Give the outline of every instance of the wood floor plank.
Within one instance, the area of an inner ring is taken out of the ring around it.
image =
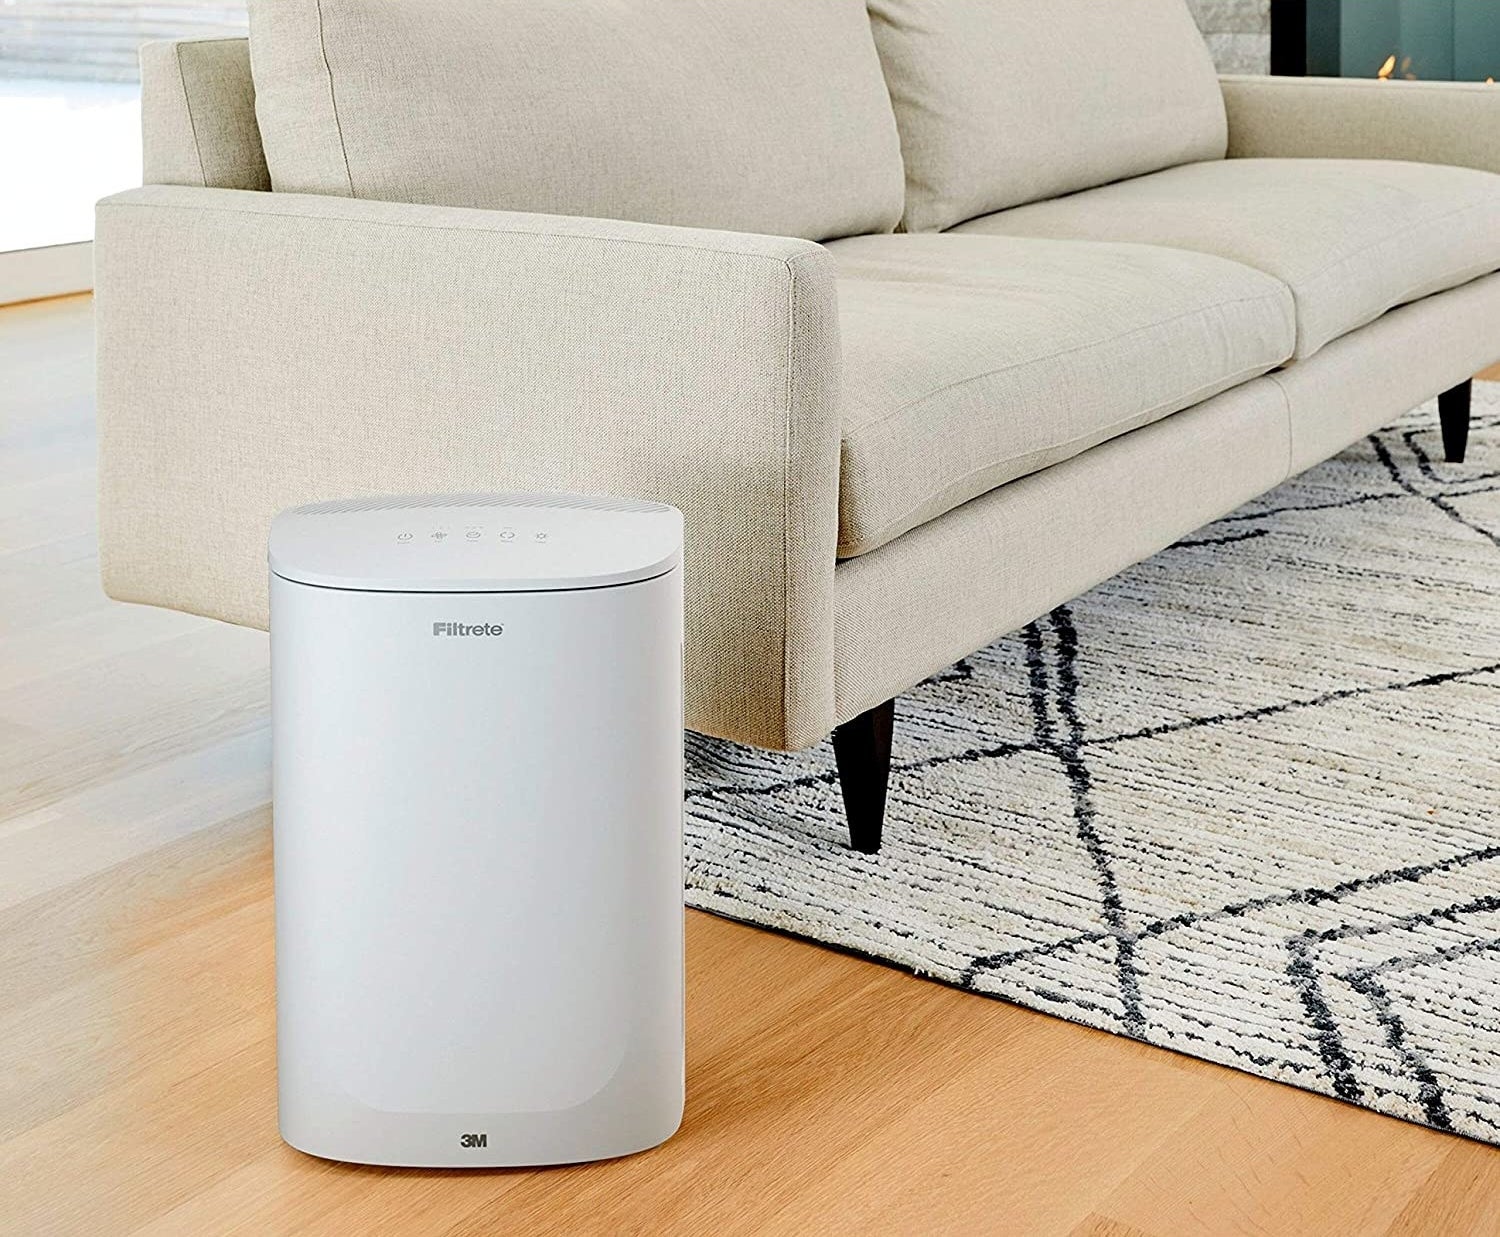
[[[1409,1196],[1387,1231],[1394,1237],[1423,1237],[1432,1233],[1467,1234],[1484,1237],[1500,1233],[1500,1159],[1491,1148],[1455,1139],[1454,1144],[1421,1186]]]
[[[152,851],[190,833],[215,827],[219,821],[264,807],[270,792],[269,762],[270,730],[268,723],[213,744],[207,744],[99,785],[83,788],[34,811],[0,821],[0,911]]]
[[[95,527],[94,496],[97,484],[95,470],[90,459],[87,465],[61,472],[49,473],[38,479],[7,485],[0,493],[0,553],[30,550],[55,542],[89,534]]]
[[[848,1233],[982,1232],[999,1222],[1011,1232],[1068,1232],[1085,1218],[1092,1205],[1147,1161],[1225,1085],[1215,1070],[1181,1058],[1166,1070],[1157,1051],[1000,1005],[991,1019],[975,1016],[961,996],[947,1012],[947,1032],[962,1042],[961,1064],[884,1125],[870,1129],[859,1146],[824,1174],[824,1191],[845,1200],[837,1229]],[[804,1193],[775,1217],[783,1232],[808,1232],[819,1226],[823,1198]],[[891,1189],[893,1165],[910,1165],[916,1154],[942,1207],[935,1215],[932,1193]],[[1070,1114],[1066,1123],[1046,1119],[1032,1107],[1044,1093],[1049,1110]]]
[[[1395,1134],[1395,1120],[1324,1097],[1308,1096],[1306,1102],[1289,1106],[1278,1090],[1257,1079],[1251,1087],[1236,1078],[1119,1187],[1100,1199],[1096,1210],[1117,1222],[1158,1231],[1170,1216],[1169,1232],[1276,1233],[1291,1237],[1383,1233],[1441,1163],[1458,1140],[1424,1130],[1416,1139]]]
[[[264,633],[194,626],[175,637],[125,651],[104,665],[93,663],[27,681],[0,696],[0,720],[35,731],[36,739],[0,749],[0,816],[27,813],[83,788],[100,785],[201,745],[265,726],[269,694]]]
[[[0,653],[0,691],[6,691],[108,660],[175,639],[196,628],[194,624],[181,622],[182,616],[151,607],[118,605],[98,596],[94,603],[69,614],[57,609],[27,628],[7,631]],[[95,567],[89,572],[89,586],[98,590],[97,572]],[[49,574],[54,578],[61,572],[32,567],[33,575]],[[201,630],[219,630],[208,620],[199,620]]]
[[[1096,1214],[1088,1217],[1073,1230],[1071,1237],[1157,1237],[1156,1234]]]

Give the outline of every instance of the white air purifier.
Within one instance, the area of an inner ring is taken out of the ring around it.
[[[373,1164],[434,1167],[538,1165],[613,1157],[655,1146],[678,1129],[684,1096],[683,887],[682,515],[674,508],[639,501],[545,494],[373,498],[300,507],[277,516],[270,536],[278,1074],[281,1135],[294,1147],[324,1158]]]

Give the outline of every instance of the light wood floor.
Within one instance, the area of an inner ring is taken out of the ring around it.
[[[304,1157],[279,1143],[275,1125],[265,637],[261,634],[105,600],[95,578],[90,303],[84,298],[0,311],[0,1106],[0,1234],[850,1233],[1229,1234],[1500,1234],[1500,1151],[900,974],[876,965],[694,913],[689,915],[689,1099],[683,1131],[662,1149],[615,1163],[541,1171],[439,1173],[348,1168]]]

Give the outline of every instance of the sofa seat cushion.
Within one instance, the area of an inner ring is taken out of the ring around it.
[[[1500,268],[1500,175],[1466,168],[1387,161],[1314,159],[1238,159],[1186,165],[1047,202],[1021,207],[963,225],[956,233],[1081,239],[1154,244],[1220,255],[1276,276],[1292,289],[1297,311],[1297,357],[1302,358],[1396,306],[1453,287]]]
[[[838,276],[844,361],[839,556],[863,554],[991,489],[1202,401],[1284,362],[1293,350],[1294,320],[1290,294],[1279,280],[1216,257],[1155,247],[954,235],[900,235],[853,238],[828,245]]]
[[[903,172],[896,126],[863,0],[360,0],[249,0],[250,46],[257,117],[274,190],[405,202],[608,218],[820,239],[893,229],[903,210]]]

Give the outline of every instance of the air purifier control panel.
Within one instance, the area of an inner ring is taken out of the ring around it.
[[[468,545],[493,544],[512,546],[517,543],[543,546],[555,543],[555,537],[550,528],[518,528],[512,527],[488,528],[471,526],[458,530],[446,525],[439,525],[426,529],[403,528],[394,535],[395,544],[420,546],[430,544],[441,545],[453,537]]]
[[[270,562],[273,573],[289,580],[318,586],[380,591],[527,590],[598,587],[650,579],[681,562],[682,516],[674,507],[638,500],[542,494],[444,496],[396,496],[303,506],[277,516],[270,535]]]

